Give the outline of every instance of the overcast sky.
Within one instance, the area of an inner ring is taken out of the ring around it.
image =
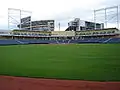
[[[0,29],[7,29],[8,25],[8,18],[7,16],[8,12],[8,8],[14,8],[18,9],[27,10],[32,12],[32,20],[38,20],[53,19],[55,20],[55,24],[56,24],[55,28],[57,31],[58,27],[58,24],[60,21],[61,25],[61,30],[65,30],[63,29],[67,28],[67,23],[71,20],[75,18],[79,18],[83,20],[88,20],[93,21],[93,10],[116,5],[119,5],[120,1],[120,0],[2,0],[0,4]]]

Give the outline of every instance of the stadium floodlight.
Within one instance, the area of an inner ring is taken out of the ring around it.
[[[59,27],[59,32],[60,30],[60,25],[61,25],[59,21],[58,25]]]
[[[30,22],[30,30],[32,30],[32,26],[31,28],[32,24],[31,20],[32,12],[19,9],[12,8],[8,8],[8,30],[12,30],[17,29],[21,30],[22,28],[22,24],[25,22]],[[18,26],[19,24],[19,28]]]
[[[95,24],[96,22],[100,23],[104,23],[106,29],[107,28],[114,28],[112,27],[120,29],[119,28],[119,17],[120,11],[119,6],[111,6],[113,7],[109,7],[98,9],[99,10],[94,10],[94,20]],[[95,27],[96,30],[96,23],[94,27]]]

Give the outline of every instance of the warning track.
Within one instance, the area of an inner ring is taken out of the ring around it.
[[[51,79],[47,79],[29,78],[21,77],[5,76],[0,76],[0,90],[120,90],[120,82],[98,82],[88,81],[72,80],[61,80]]]

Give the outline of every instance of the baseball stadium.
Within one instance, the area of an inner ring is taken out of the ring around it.
[[[105,28],[105,23],[101,23],[89,21],[80,20],[79,18],[76,18],[72,21],[68,22],[68,27],[63,31],[59,30],[55,30],[55,20],[45,20],[31,21],[31,16],[21,18],[21,22],[15,26],[19,29],[7,30],[0,30],[0,86],[0,90],[120,90],[120,29],[116,27],[109,28]]]

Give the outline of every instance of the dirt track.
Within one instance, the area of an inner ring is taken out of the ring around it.
[[[26,78],[19,77],[5,76],[0,76],[0,90],[120,90],[120,82],[95,82],[87,81],[71,80],[63,80],[47,79],[42,79]]]

